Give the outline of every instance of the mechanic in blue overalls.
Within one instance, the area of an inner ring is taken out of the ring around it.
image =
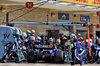
[[[27,52],[34,49],[32,47],[31,38],[32,38],[30,30],[27,30],[26,32],[28,36],[26,36],[28,37],[24,39],[24,42],[26,43],[24,43],[26,47],[27,51]]]
[[[80,49],[78,41],[78,39],[77,39],[75,34],[73,32],[70,36],[71,42],[73,44],[74,48],[73,55],[72,53],[72,58],[73,62],[72,65],[74,65],[76,61],[76,59],[80,61],[81,62],[79,62],[81,66],[82,64],[82,60],[79,55],[80,53]]]
[[[96,63],[100,64],[100,44],[98,44],[96,50],[96,54],[97,58]]]
[[[30,38],[30,45],[29,46],[30,50],[31,50],[35,49],[33,48],[35,44],[35,38],[36,37],[32,36]]]
[[[14,42],[9,42],[11,43],[8,43],[4,46],[5,50],[3,56],[1,60],[2,63],[4,63],[4,60],[6,56],[10,54],[11,51],[10,51],[12,48],[14,44]]]
[[[15,62],[19,62],[18,55],[16,51],[17,50],[18,51],[16,44],[17,45],[16,43],[15,45],[16,41],[19,45],[19,48],[21,48],[21,44],[20,43],[22,42],[21,37],[22,33],[21,30],[15,27],[14,26],[15,30],[15,33],[13,34],[15,38],[16,39],[17,37],[17,40],[15,40],[15,41],[11,50],[10,49],[10,53],[7,61],[8,62],[11,60],[12,56],[16,55],[16,59]]]
[[[78,40],[81,53],[79,55],[83,57],[81,57],[84,62],[88,61],[87,60],[86,51],[87,53],[86,45],[83,38],[82,37],[80,33],[78,33],[78,37],[77,38]]]
[[[35,30],[31,30],[31,36],[34,36],[36,38],[35,34]]]
[[[79,45],[81,53],[80,52],[79,56],[82,56],[82,60],[86,63],[88,62],[85,61],[88,61],[86,53],[88,50],[86,48],[86,44],[81,42],[79,42]]]
[[[58,49],[61,49],[61,40],[59,39],[56,40],[56,45]]]
[[[49,38],[49,45],[53,45],[53,38],[51,38],[53,37]]]
[[[27,37],[27,39],[30,39],[31,35],[31,31],[29,30],[26,31]]]
[[[31,31],[29,30],[26,31],[27,37],[25,40],[25,45],[27,48],[27,50],[30,44],[30,41],[29,41],[31,37]]]
[[[90,47],[91,49],[93,42],[92,44],[92,39],[90,39]],[[86,39],[85,42],[88,46],[88,39]]]
[[[26,43],[30,40],[27,39],[27,35],[24,31],[22,34],[22,47],[25,52],[27,49],[26,45],[24,44]]]
[[[96,63],[100,64],[100,40],[97,36],[96,39],[96,43],[97,44],[93,43],[93,46],[96,51],[93,53],[95,53],[95,57]]]
[[[41,36],[41,41],[44,45],[45,43],[45,35],[41,35],[40,38]]]
[[[61,40],[59,39],[56,40],[57,46],[61,44]]]
[[[37,36],[35,42],[36,44],[40,44],[43,45],[43,43],[41,41],[41,37],[39,36]]]

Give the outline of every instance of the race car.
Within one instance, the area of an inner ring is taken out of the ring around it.
[[[61,50],[56,48],[52,45],[42,45],[38,44],[40,45],[34,45],[34,51],[30,51],[27,55],[27,61],[30,63],[35,63],[36,61],[40,61],[40,60],[48,62],[60,62],[60,63],[64,62],[65,58],[65,54],[64,51]]]

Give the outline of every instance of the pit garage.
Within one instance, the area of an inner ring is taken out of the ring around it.
[[[19,16],[22,14],[23,14],[28,11],[32,9],[24,8],[26,9],[22,9],[14,12],[9,13],[9,21],[16,22],[48,22],[46,21],[51,22],[87,22],[88,18],[90,23],[94,23],[98,24],[99,22],[99,18],[96,14],[97,11],[99,11],[99,8],[88,6],[81,5],[70,3],[66,3],[68,5],[64,5],[65,3],[63,2],[59,2],[59,3],[55,1],[51,1],[47,3],[46,4],[41,6],[38,8],[34,10],[34,8],[35,8],[39,5],[35,5],[33,6],[33,10],[30,13],[26,14],[21,17],[17,18]],[[6,22],[6,18],[5,20],[6,16],[5,18],[6,13],[17,9],[25,7],[25,3],[28,1],[26,0],[19,1],[15,0],[8,1],[10,0],[3,2],[2,0],[1,3],[1,20],[0,18],[1,24]],[[64,28],[60,26],[42,26],[44,27],[40,26],[39,27],[37,26],[29,26],[27,25],[22,27],[22,26],[17,25],[17,26],[23,28],[21,29],[25,31],[26,29],[23,27],[27,27],[28,29],[32,29],[32,27],[36,30],[37,34],[36,35],[42,34],[46,34],[46,31],[49,30],[59,30],[57,29],[61,30],[58,32],[65,31],[66,31],[66,28]],[[70,30],[69,29],[68,27],[69,32],[70,31],[73,32],[77,34],[77,31],[81,30],[85,31],[83,30],[87,30],[87,28],[83,27],[72,26],[71,28],[70,26]],[[91,26],[90,31],[93,31],[90,33],[95,33],[96,35],[96,27],[92,27]],[[33,1],[34,4],[36,3],[39,1]],[[65,14],[65,17],[68,17],[64,19],[64,17],[62,20],[62,16],[63,18]],[[30,1],[31,3],[31,0]],[[74,5],[76,6],[73,6]],[[42,15],[39,15],[40,14]],[[47,16],[48,15],[50,16]],[[95,38],[95,35],[94,36]]]
[[[35,34],[36,36],[45,35],[47,39],[48,39],[52,37],[55,41],[56,40],[59,38],[59,34],[62,33],[64,33],[67,37],[69,41],[70,37],[69,39],[71,33],[75,33],[77,36],[80,33],[84,40],[89,38],[89,34],[92,35],[93,35],[93,40],[95,43],[96,39],[95,41],[96,36],[100,37],[100,32],[99,28],[100,18],[98,14],[100,9],[100,5],[98,5],[99,0],[98,1],[92,0],[92,4],[90,4],[90,0],[88,5],[87,1],[89,0],[84,1],[74,0],[76,1],[70,0],[72,1],[64,0],[52,0],[48,1],[44,0],[6,0],[4,1],[0,0],[0,24],[2,25],[15,24],[14,27],[16,27],[20,28],[23,32],[27,32],[25,31],[34,29],[36,32]],[[35,61],[35,62],[42,59],[43,60],[47,60],[48,52],[49,54],[49,59],[53,58],[52,59],[53,61],[57,61],[58,57],[59,54],[60,58],[59,62],[63,60],[64,62],[64,55],[67,55],[61,50],[57,49],[58,52],[56,52],[54,47],[42,45],[40,46],[41,45],[36,45],[35,48],[36,51],[35,52],[33,51],[29,53],[33,55],[32,57],[28,58],[28,62],[30,63]],[[33,6],[31,7],[27,7],[27,2],[31,2]],[[43,50],[36,50],[41,48],[41,46],[45,46],[46,47],[42,47]],[[38,58],[36,61],[32,59],[37,58]],[[81,25],[81,27],[79,23],[83,23]],[[69,53],[70,55],[71,50],[71,48]],[[47,51],[48,47],[49,49],[51,49]],[[44,51],[45,51],[45,53],[41,53]],[[91,29],[89,30],[88,29],[88,28]],[[2,50],[4,50],[3,47]],[[44,50],[45,48],[47,50]],[[39,59],[40,56],[41,59]],[[90,52],[90,47],[89,50]],[[38,55],[41,54],[43,55]],[[27,55],[30,56],[32,55]],[[32,61],[29,60],[31,59]],[[89,32],[91,33],[87,33]],[[60,51],[60,55],[59,53]],[[54,24],[55,23],[57,24]],[[80,26],[77,26],[78,25]],[[56,59],[55,58],[56,56]]]

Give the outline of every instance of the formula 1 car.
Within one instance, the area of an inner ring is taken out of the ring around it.
[[[61,50],[56,48],[52,45],[42,45],[38,44],[40,45],[34,45],[35,48],[34,51],[30,51],[27,55],[27,61],[30,63],[35,63],[36,61],[40,61],[40,60],[48,62],[60,62],[60,63],[64,62],[65,58],[65,54],[64,51]]]

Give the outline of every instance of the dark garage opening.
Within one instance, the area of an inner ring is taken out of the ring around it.
[[[99,37],[100,37],[100,31],[96,31],[96,36]]]
[[[47,30],[48,34],[48,38],[51,38],[49,37],[55,38],[55,40],[59,38],[58,36],[59,34],[59,30]]]

